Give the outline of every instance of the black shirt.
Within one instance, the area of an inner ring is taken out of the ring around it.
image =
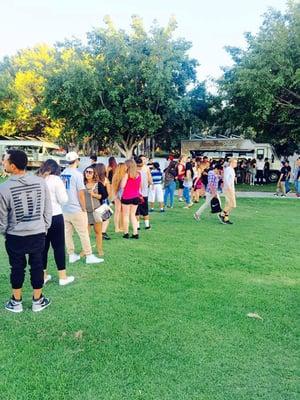
[[[281,181],[284,182],[285,182],[288,174],[288,170],[287,167],[282,167],[280,172],[282,176]]]

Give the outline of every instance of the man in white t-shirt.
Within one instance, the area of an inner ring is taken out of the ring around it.
[[[231,158],[228,166],[224,170],[224,175],[223,179],[224,183],[223,188],[223,192],[225,196],[225,205],[223,211],[219,215],[220,222],[224,224],[230,225],[233,223],[229,219],[229,215],[233,208],[236,208],[235,182],[236,180],[235,169],[237,166],[237,158]]]
[[[73,238],[73,230],[75,229],[79,237],[86,260],[87,264],[99,263],[105,261],[101,258],[99,258],[92,254],[92,250],[88,228],[88,219],[86,210],[85,193],[85,187],[82,173],[77,170],[79,163],[79,155],[75,152],[70,152],[66,154],[66,159],[69,165],[62,173],[61,177],[65,185],[68,196],[68,202],[63,207],[63,213],[65,225],[65,236],[67,252],[69,256],[69,262],[74,263],[80,259],[80,255],[75,253],[75,248]]]

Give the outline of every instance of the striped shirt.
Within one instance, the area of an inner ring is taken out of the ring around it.
[[[163,176],[162,172],[159,170],[152,170],[151,172],[153,183],[154,185],[158,184],[162,184]]]

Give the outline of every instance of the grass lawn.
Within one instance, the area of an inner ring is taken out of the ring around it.
[[[221,225],[212,214],[206,213],[200,223],[192,219],[193,211],[177,207],[162,214],[152,213],[152,231],[141,230],[141,240],[125,240],[112,233],[112,240],[105,242],[105,263],[101,265],[87,266],[81,261],[69,267],[69,273],[76,276],[75,284],[65,287],[59,287],[56,279],[46,287],[45,292],[54,302],[45,312],[35,314],[30,311],[30,290],[27,277],[24,295],[24,313],[14,315],[0,308],[0,400],[7,400],[128,400],[142,399],[149,400],[295,400],[299,397],[297,375],[299,349],[297,341],[297,314],[300,255],[299,250],[299,199],[239,199],[232,226]],[[4,303],[9,298],[9,271],[2,237],[0,243],[0,302]],[[56,278],[55,264],[51,255],[49,272]],[[249,312],[260,314],[263,320],[246,317]]]

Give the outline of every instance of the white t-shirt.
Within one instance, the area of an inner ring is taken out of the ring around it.
[[[235,188],[235,171],[233,167],[229,166],[224,169],[224,178],[223,176],[224,182],[224,191],[229,190],[234,190]]]
[[[53,216],[62,214],[62,208],[61,206],[68,202],[68,196],[63,182],[59,176],[54,175],[50,175],[45,178],[45,180],[50,193],[50,197],[52,206],[52,214]]]
[[[257,170],[263,170],[264,168],[264,164],[265,164],[264,160],[257,160],[256,165]]]

